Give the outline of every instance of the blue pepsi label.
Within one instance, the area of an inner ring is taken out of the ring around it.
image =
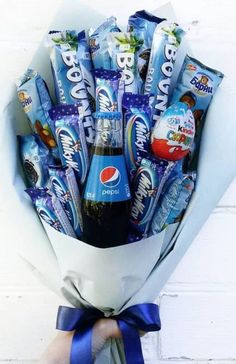
[[[113,156],[108,156],[94,155],[91,163],[90,172],[88,178],[87,183],[84,194],[84,198],[88,200],[102,202],[116,202],[128,200],[131,198],[130,190],[127,173],[126,169],[125,162],[123,155]]]

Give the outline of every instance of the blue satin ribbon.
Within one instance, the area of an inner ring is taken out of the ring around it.
[[[139,330],[146,332],[161,330],[161,324],[159,314],[159,308],[157,305],[150,303],[131,306],[118,315],[109,317],[116,320],[121,331],[123,340],[126,359],[127,364],[144,364],[140,339]],[[97,320],[105,317],[103,312],[95,308],[91,308],[83,309],[60,306],[58,312],[56,329],[64,331],[75,331],[72,342],[70,360],[70,364],[93,364],[92,351],[92,332],[93,326]]]

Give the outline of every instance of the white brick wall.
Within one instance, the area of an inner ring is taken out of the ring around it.
[[[235,243],[236,229],[236,180],[220,202],[162,292],[160,302],[163,329],[159,335],[149,334],[142,340],[147,364],[186,364],[191,360],[194,364],[201,363],[225,364],[236,362],[236,267],[235,263],[236,249]],[[9,233],[9,221],[0,207],[1,234],[0,275],[0,363],[23,364],[35,363],[46,344],[54,334],[55,315],[58,304],[63,303],[61,299],[44,287],[27,269],[12,249],[12,237]],[[15,78],[25,70],[56,9],[60,5],[60,0],[20,0],[0,0],[1,10],[0,35],[0,48],[2,52],[0,60],[1,77],[0,78],[1,92],[4,92],[4,83]],[[193,26],[189,36],[197,52],[198,57],[204,60],[207,52],[207,58],[212,65],[226,72],[225,87],[230,87],[232,76],[236,81],[235,61],[236,55],[235,40],[236,28],[235,22],[236,12],[236,4],[234,0],[202,0],[192,3],[186,0],[174,0],[173,3],[179,20],[186,24],[198,19],[198,26]],[[124,10],[116,1],[90,1],[91,5],[113,15],[115,7],[118,15]],[[164,3],[164,1],[130,1],[124,3],[128,13],[131,9],[154,8]],[[211,52],[207,51],[211,43]]]

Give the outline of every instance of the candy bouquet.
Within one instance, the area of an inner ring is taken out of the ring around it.
[[[96,363],[110,363],[111,355],[115,363],[143,363],[139,331],[156,331],[160,329],[158,307],[152,303],[233,177],[235,172],[230,171],[221,155],[221,145],[217,146],[214,138],[220,134],[221,142],[228,136],[221,129],[221,119],[223,111],[215,117],[214,102],[207,114],[212,98],[223,78],[223,74],[206,66],[186,53],[184,41],[185,32],[181,27],[168,19],[172,16],[168,7],[151,13],[140,11],[128,16],[128,25],[121,28],[114,17],[101,20],[98,14],[94,20],[86,5],[79,3],[73,5],[74,13],[65,15],[65,23],[61,19],[62,11],[48,35],[40,54],[17,84],[17,91],[20,104],[28,118],[32,131],[18,136],[18,151],[29,198],[23,198],[23,184],[20,192],[22,201],[33,215],[33,204],[45,230],[44,243],[51,255],[51,246],[56,257],[51,259],[52,264],[59,268],[61,291],[72,307],[60,307],[58,314],[58,330],[76,330],[71,351],[71,363],[77,363],[76,354],[89,364],[92,360],[90,342],[93,324],[101,317],[110,316],[118,321],[124,341],[114,340],[108,341],[96,359]],[[207,186],[218,175],[220,182],[215,190],[209,192]],[[37,264],[37,258],[32,264],[45,275],[43,264]],[[215,99],[224,98],[224,94],[218,90]],[[50,80],[50,62],[53,76],[53,84]],[[52,84],[55,88],[54,103],[50,95],[54,95]],[[219,175],[215,173],[218,167],[223,172]],[[77,24],[74,17],[76,10],[78,14]],[[84,21],[83,29],[77,25]]]

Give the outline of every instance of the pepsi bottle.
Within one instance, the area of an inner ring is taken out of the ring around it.
[[[120,112],[95,112],[96,128],[96,133],[91,164],[84,191],[82,201],[83,235],[83,240],[87,243],[97,247],[107,248],[125,244],[127,241],[128,225],[130,210],[130,201],[131,197],[126,167],[122,147],[122,124]]]

